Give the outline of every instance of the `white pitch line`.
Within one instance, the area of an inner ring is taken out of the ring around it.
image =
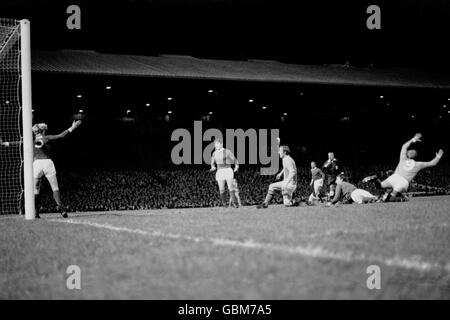
[[[256,242],[252,240],[243,241],[220,238],[211,238],[197,237],[179,234],[167,233],[156,230],[149,231],[124,227],[119,227],[108,224],[102,224],[88,221],[69,219],[50,219],[47,221],[55,222],[79,225],[84,225],[108,230],[138,234],[146,236],[167,238],[170,239],[188,241],[198,243],[202,242],[211,243],[216,246],[229,247],[235,247],[239,248],[278,252],[312,258],[327,259],[349,262],[360,261],[367,261],[381,263],[389,266],[420,271],[440,271],[444,270],[450,273],[450,264],[444,265],[437,263],[429,262],[418,259],[411,259],[399,257],[387,258],[379,256],[367,256],[363,254],[355,254],[351,251],[341,252],[333,252],[318,246],[288,246],[268,243]]]
[[[450,227],[450,224],[445,223],[436,223],[432,222],[434,223],[430,223],[412,226],[408,226],[400,228],[397,227],[380,229],[374,229],[362,231],[351,231],[345,230],[333,229],[323,232],[300,235],[304,238],[320,238],[329,236],[346,235],[361,235],[379,232],[381,231],[388,232],[406,232],[417,231],[423,229],[429,229],[434,227],[437,228],[446,228]]]

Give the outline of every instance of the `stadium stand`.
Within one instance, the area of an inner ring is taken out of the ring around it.
[[[181,168],[149,171],[114,171],[96,170],[74,173],[62,172],[59,177],[61,181],[62,196],[71,210],[77,212],[123,210],[134,210],[201,207],[211,207],[220,205],[220,200],[217,194],[217,187],[213,175],[205,169]],[[243,205],[256,205],[262,201],[268,186],[274,180],[273,176],[261,176],[258,169],[242,169],[237,175]],[[441,166],[429,171],[425,171],[418,176],[416,181],[411,187],[411,195],[449,194],[449,167]],[[309,185],[310,177],[308,169],[299,168],[299,178],[296,199],[305,198],[311,193]],[[54,212],[54,206],[50,190],[46,190],[39,209],[42,212]],[[368,171],[346,168],[344,170],[352,177],[353,181],[358,181]],[[374,166],[369,169],[370,172],[382,172],[391,168],[384,166]],[[282,197],[278,195],[274,198],[273,203],[282,203]],[[361,187],[376,193],[372,188],[360,183],[356,183]],[[46,183],[43,188],[50,188]]]

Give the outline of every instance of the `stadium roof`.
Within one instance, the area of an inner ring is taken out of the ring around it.
[[[87,51],[63,50],[59,51],[32,51],[32,70],[39,72],[74,74],[103,75],[136,76],[159,78],[170,78],[249,81],[301,83],[318,84],[329,84],[396,87],[429,88],[450,89],[450,74],[439,74],[403,69],[376,69],[349,67],[345,67],[341,65],[303,65],[287,64],[274,61],[259,60],[235,61],[204,59],[187,56],[164,55],[156,56],[144,56],[109,54]]]

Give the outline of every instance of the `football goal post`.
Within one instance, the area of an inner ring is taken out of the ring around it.
[[[0,18],[0,156],[0,214],[20,214],[24,211],[26,220],[31,220],[35,218],[35,214],[33,178],[33,150],[32,121],[31,75],[30,28],[30,22],[26,20],[19,20]]]

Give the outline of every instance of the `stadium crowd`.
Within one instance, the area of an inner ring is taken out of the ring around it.
[[[183,168],[179,167],[162,170],[144,171],[114,171],[96,170],[74,173],[62,172],[58,173],[62,194],[63,201],[70,211],[77,212],[94,211],[130,210],[201,207],[212,207],[221,205],[214,174],[209,172],[207,168]],[[247,168],[239,170],[235,176],[239,185],[240,195],[243,205],[256,205],[263,200],[269,184],[274,181],[275,176],[261,176],[258,168]],[[439,166],[430,171],[426,170],[417,177],[415,183],[411,185],[410,192],[421,194],[448,194],[450,169],[445,166]],[[343,168],[355,184],[376,194],[380,193],[359,181],[368,173],[386,172],[391,167],[383,166],[355,169]],[[310,169],[301,166],[298,170],[298,182],[295,199],[306,199],[311,192],[310,181]],[[50,188],[44,180],[41,193],[43,197],[39,203],[39,212],[55,212]],[[281,195],[277,195],[271,203],[282,203]]]

